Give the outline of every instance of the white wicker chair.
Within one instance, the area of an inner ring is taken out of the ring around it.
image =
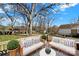
[[[55,42],[55,41],[53,41],[54,40],[57,39],[58,37],[57,38],[55,37],[55,38],[53,38],[52,42],[49,43],[51,46],[61,50],[69,54],[71,54],[71,55],[76,55],[76,48],[74,47],[75,42],[71,40],[70,41],[66,39],[65,40],[63,39],[63,40],[61,40],[62,38],[61,38],[59,42]],[[59,40],[59,39],[58,39]],[[72,46],[73,45],[73,46]]]

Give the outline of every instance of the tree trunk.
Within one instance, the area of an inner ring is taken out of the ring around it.
[[[35,3],[32,3],[32,9],[31,14],[28,15],[30,15],[29,19],[28,23],[29,21],[29,35],[32,35],[32,22],[34,14]]]
[[[29,29],[28,32],[29,30],[29,35],[32,35],[32,15],[30,15],[29,24]]]
[[[29,35],[32,35],[32,22],[30,22],[29,27]]]

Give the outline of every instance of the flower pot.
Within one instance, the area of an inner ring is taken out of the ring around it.
[[[19,48],[19,52],[20,56],[23,56],[23,47],[20,46]]]
[[[9,50],[9,55],[12,56],[16,56],[17,54],[17,48],[13,50]]]
[[[48,36],[48,42],[51,42],[52,41],[52,37],[50,36]]]
[[[11,56],[15,56],[20,54],[16,54],[18,53],[19,43],[19,41],[17,40],[12,40],[10,41],[9,41],[7,45],[7,49],[8,49],[10,54],[9,55]]]
[[[40,39],[40,41],[44,43],[45,39]]]

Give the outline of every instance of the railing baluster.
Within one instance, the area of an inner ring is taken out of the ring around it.
[[[3,44],[3,50],[5,50],[5,44]]]
[[[75,45],[75,41],[71,39],[64,38],[56,37],[52,37],[52,41],[58,43],[63,44],[70,47],[74,47]]]
[[[0,46],[0,52],[1,50],[1,44]]]
[[[1,46],[1,50],[3,50],[3,43]]]
[[[7,50],[7,45],[8,41],[4,41],[6,42],[0,42],[0,51],[5,50]]]

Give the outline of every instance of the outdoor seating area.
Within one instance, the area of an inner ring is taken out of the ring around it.
[[[75,41],[75,40],[68,39],[68,40],[65,38],[66,39],[57,37],[52,37],[52,41],[50,43],[49,41],[49,46],[54,49],[56,48],[57,49],[61,52],[62,50],[63,53],[67,53],[66,54],[75,56],[76,54],[76,49],[75,44],[76,46]],[[40,47],[39,44],[40,43],[33,45],[30,47],[29,48],[33,50],[29,50],[32,51],[34,51],[35,47],[34,49],[31,48],[36,45]],[[43,46],[43,43],[41,43],[42,45]],[[59,43],[58,41],[59,39]],[[26,49],[28,49],[27,47]],[[45,47],[43,47],[43,48],[44,48]],[[38,51],[37,50],[37,52],[38,52]]]
[[[33,36],[25,38],[21,38],[20,41],[18,38],[20,46],[21,51],[20,49],[20,55],[18,52],[17,56],[21,55],[22,56],[31,56],[29,55],[33,56],[31,55],[36,56],[40,56],[40,51],[44,48],[46,47],[44,42],[42,42],[41,43],[40,38],[41,40],[40,35],[36,36]],[[48,47],[49,47],[55,51],[57,57],[58,56],[66,56],[64,55],[68,56],[66,55],[70,56],[68,55],[72,56],[71,55],[75,56],[76,54],[75,40],[68,39],[68,42],[66,38],[52,37],[52,41],[50,42],[49,43]],[[5,53],[1,52],[0,51],[0,55],[6,56],[4,55],[9,56],[8,52],[9,54],[9,52],[7,49]],[[1,53],[2,53],[2,54],[1,55]]]
[[[78,4],[70,3],[4,3],[0,4],[0,56],[79,56],[79,13],[73,12],[75,11],[79,12],[79,4],[77,3]]]

